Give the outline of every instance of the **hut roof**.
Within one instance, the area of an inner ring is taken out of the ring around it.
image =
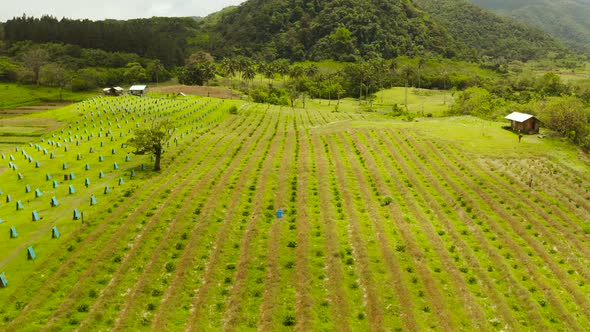
[[[141,91],[146,89],[148,87],[145,85],[135,85],[131,86],[129,90],[132,91]]]
[[[531,118],[537,118],[533,115],[517,112],[513,112],[505,117],[505,119],[518,122],[524,122],[530,119]]]

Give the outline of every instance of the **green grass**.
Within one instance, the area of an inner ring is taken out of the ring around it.
[[[384,91],[384,103],[367,113],[365,103],[344,99],[335,110],[336,101],[309,100],[305,109],[191,97],[181,100],[145,98],[98,98],[64,108],[28,115],[6,126],[7,138],[32,137],[30,144],[6,146],[1,160],[0,231],[0,272],[5,272],[10,285],[0,290],[0,329],[32,331],[41,329],[120,330],[184,329],[205,330],[366,330],[384,328],[388,330],[586,330],[590,327],[588,217],[590,213],[590,168],[577,149],[558,139],[527,136],[519,144],[517,136],[501,127],[508,123],[484,121],[473,117],[419,117],[412,122],[393,118],[378,108],[390,106],[405,95],[402,87]],[[121,146],[135,129],[163,117],[172,117],[178,126],[171,144],[166,146],[162,173],[141,170],[139,164],[152,164],[148,156],[126,156],[132,149]],[[444,113],[443,93],[411,90],[410,111],[422,106],[436,115]],[[25,249],[32,244],[39,258],[33,262],[26,260]],[[84,212],[85,224],[70,218],[74,207]],[[43,190],[42,198],[25,192],[25,185]],[[52,240],[49,231],[56,224],[63,236]],[[8,240],[9,226],[15,226],[20,237]],[[44,178],[47,173],[60,182],[56,189]],[[30,221],[34,209],[44,218],[38,222]],[[50,197],[57,196],[61,206],[49,207]],[[54,128],[40,127],[49,118],[54,119]],[[24,211],[15,211],[16,199],[24,203]],[[66,194],[69,183],[76,187],[76,195]],[[11,154],[19,170],[8,169]],[[91,193],[99,200],[96,206],[88,205]],[[75,180],[62,180],[69,171],[75,172]],[[275,218],[278,207],[285,211],[284,219]],[[234,104],[240,109],[237,115],[227,114]],[[26,160],[23,150],[42,166]],[[92,181],[88,189],[82,184],[87,176]],[[107,184],[113,191],[106,195],[102,192]],[[4,203],[8,194],[14,201]]]
[[[72,92],[64,89],[60,98],[60,92],[58,88],[47,87],[41,86],[23,85],[12,83],[0,83],[0,109],[12,109],[20,106],[37,104],[42,102],[61,101],[59,100],[74,102],[78,102],[95,95],[99,92],[96,91],[84,92]]]

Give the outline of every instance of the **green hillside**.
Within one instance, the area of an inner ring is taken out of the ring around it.
[[[211,35],[211,50],[217,55],[225,55],[237,52],[269,58],[289,58],[293,60],[311,59],[315,60],[330,59],[350,61],[362,56],[369,56],[373,54],[382,54],[386,57],[419,54],[425,52],[430,52],[452,57],[461,51],[461,46],[448,35],[440,25],[427,18],[408,1],[341,0],[329,1],[275,0],[268,1],[250,0],[230,11],[225,12],[207,32]]]
[[[462,42],[479,57],[483,56],[504,59],[514,59],[524,61],[545,56],[548,51],[562,51],[563,47],[546,34],[539,30],[496,15],[464,0],[449,0],[445,1],[427,0],[414,0],[413,3],[430,14],[434,18],[442,23],[453,37]]]
[[[577,50],[590,54],[590,0],[471,0],[471,2],[494,11],[500,14],[541,29],[570,47]]]

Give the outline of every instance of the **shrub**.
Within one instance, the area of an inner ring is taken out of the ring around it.
[[[236,105],[232,105],[229,109],[229,114],[236,115],[238,114],[238,109]]]
[[[386,206],[390,205],[393,201],[392,197],[388,196],[384,196],[381,200],[381,206]]]

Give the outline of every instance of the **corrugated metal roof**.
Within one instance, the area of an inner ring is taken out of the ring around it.
[[[145,85],[135,85],[131,86],[129,90],[131,91],[138,90],[144,90],[148,87]]]
[[[518,122],[524,122],[530,119],[530,118],[534,118],[534,116],[529,114],[517,112],[514,112],[505,117],[505,119]]]

